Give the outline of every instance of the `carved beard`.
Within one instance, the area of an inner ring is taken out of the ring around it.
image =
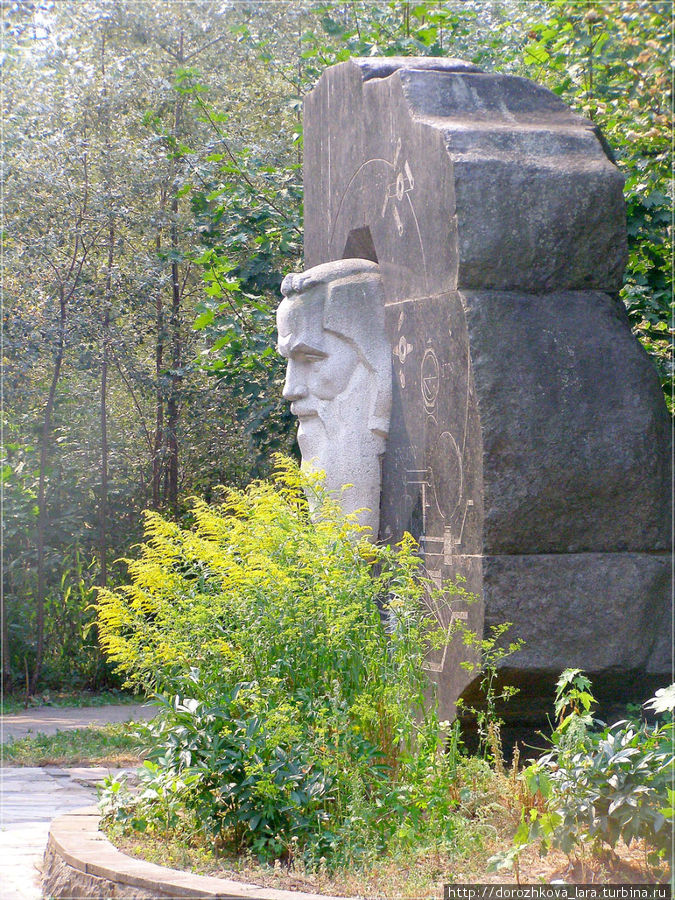
[[[302,456],[302,469],[322,470],[326,473],[325,488],[339,501],[343,512],[347,514],[362,510],[358,517],[359,524],[370,527],[371,531],[367,536],[374,542],[378,538],[381,473],[381,457],[385,448],[384,438],[372,432],[369,425],[373,403],[373,393],[376,389],[374,374],[359,362],[346,389],[333,400],[313,399],[318,415],[300,421],[297,437]],[[346,484],[352,485],[343,492],[342,487]]]

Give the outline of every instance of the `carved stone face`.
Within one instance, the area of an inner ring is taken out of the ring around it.
[[[291,411],[298,417],[301,425],[309,419],[316,417],[321,418],[327,404],[344,392],[359,361],[358,355],[352,346],[342,337],[323,330],[324,286],[320,285],[313,289],[311,293],[321,295],[316,298],[302,296],[284,301],[280,306],[277,318],[279,338],[279,350],[288,360],[283,397],[291,403]]]
[[[326,472],[326,487],[338,497],[345,513],[359,511],[359,522],[371,528],[371,539],[376,540],[379,523],[380,459],[384,451],[391,399],[390,349],[384,333],[382,291],[376,264],[362,260],[347,260],[320,266],[298,276],[288,276],[281,288],[286,297],[279,306],[277,317],[279,352],[288,359],[286,380],[283,392],[299,422],[298,437],[303,467]]]

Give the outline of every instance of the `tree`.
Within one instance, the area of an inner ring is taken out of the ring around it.
[[[119,556],[139,527],[138,512],[152,496],[153,466],[161,473],[164,493],[176,505],[179,491],[199,472],[187,473],[181,486],[178,465],[182,388],[194,353],[195,334],[186,327],[194,313],[181,307],[199,289],[189,261],[190,244],[196,231],[190,211],[177,194],[184,164],[142,121],[148,107],[180,109],[183,103],[170,76],[177,63],[165,53],[171,38],[163,33],[162,10],[151,4],[154,20],[134,6],[105,3],[17,5],[8,32],[12,81],[21,88],[6,98],[5,125],[13,162],[9,177],[12,198],[5,215],[23,224],[6,244],[6,308],[11,314],[6,336],[5,383],[16,389],[7,395],[6,424],[17,435],[7,461],[20,498],[24,495],[14,468],[38,457],[35,483],[36,517],[27,512],[22,521],[26,541],[16,533],[5,549],[19,563],[6,585],[9,615],[5,617],[6,658],[22,668],[24,659],[31,661],[33,691],[39,680],[45,648],[45,611],[76,595],[61,578],[70,565],[75,582],[107,581],[110,556]],[[195,21],[195,6],[181,18],[186,41],[203,51],[214,39],[204,36],[213,17]],[[96,575],[72,561],[95,550],[98,558]],[[237,427],[213,430],[228,446],[237,442]],[[203,406],[232,420],[227,404],[207,402]],[[157,403],[159,428],[150,427],[153,401]],[[213,476],[225,476],[227,452]],[[192,427],[209,428],[199,417],[189,416]],[[148,200],[159,198],[155,213],[148,216]],[[154,360],[147,357],[148,338],[155,346]],[[152,48],[151,66],[141,51]],[[36,15],[40,23],[40,43],[35,36]],[[173,359],[166,365],[167,338]],[[69,239],[73,254],[64,254]],[[241,460],[234,465],[240,478]]]

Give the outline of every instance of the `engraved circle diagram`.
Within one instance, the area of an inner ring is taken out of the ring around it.
[[[421,366],[421,385],[422,393],[425,405],[428,409],[435,405],[438,395],[440,387],[440,369],[437,356],[433,349],[428,348],[424,354]]]

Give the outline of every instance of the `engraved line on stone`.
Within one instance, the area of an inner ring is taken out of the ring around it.
[[[457,294],[459,292],[450,290],[452,291],[443,291],[420,298],[419,296],[410,297],[389,301],[384,305],[389,306],[401,305],[407,303],[411,303],[430,302],[434,300],[450,297]]]
[[[460,547],[462,543],[463,539],[463,533],[465,525],[468,507],[473,507],[474,504],[472,499],[467,499],[464,507],[464,511],[461,525],[460,530],[459,538],[455,546]]]
[[[338,208],[333,220],[329,242],[332,243],[335,233],[335,231],[345,198],[353,182],[364,168],[370,164],[375,162],[383,163],[389,167],[394,168],[391,163],[387,160],[379,158],[371,158],[363,163],[356,171],[351,178],[342,194]]]
[[[437,356],[433,348],[427,348],[424,354],[420,368],[421,390],[425,406],[429,409],[433,409],[436,403],[440,388],[440,369]]]
[[[426,533],[426,511],[429,504],[427,498],[427,489],[429,486],[429,469],[423,470],[406,470],[406,486],[415,485],[421,487],[422,503],[422,532]]]
[[[460,504],[463,493],[463,456],[452,433],[448,431],[441,432],[440,438],[446,437],[453,443],[457,455],[457,459],[459,467],[459,485],[457,493],[457,501],[454,507],[450,513],[450,517],[454,516]],[[441,512],[444,519],[446,518]]]
[[[398,161],[399,156],[402,148],[402,140],[400,136],[399,136],[396,144],[393,161],[393,167],[395,167]]]
[[[468,425],[470,393],[471,375],[471,363],[469,351],[467,345],[467,381],[465,405],[465,419],[463,432],[462,449],[462,456],[466,446],[466,444]]]
[[[412,214],[414,219],[421,251],[424,272],[425,292],[428,291],[428,276],[425,251],[417,216],[415,212],[413,204],[408,192],[407,191],[406,197],[410,206]]]
[[[451,563],[454,555],[454,544],[451,527],[446,527],[444,530],[444,548],[443,546],[444,562],[447,564]]]
[[[398,344],[394,348],[392,352],[399,360],[402,365],[405,364],[406,358],[413,349],[413,345],[408,342],[406,337],[402,335],[399,340]]]
[[[405,194],[412,190],[414,186],[414,180],[407,160],[404,167],[406,173],[399,171],[394,182],[387,185],[386,190],[385,200],[382,212],[382,218],[385,215],[389,200],[395,198],[400,202]]]
[[[441,610],[438,598],[434,598],[427,590],[424,596],[423,601],[428,611],[442,628],[447,628],[446,635],[446,640],[443,645],[443,650],[440,660],[436,661],[427,658],[423,664],[423,668],[432,671],[440,672],[444,670],[447,654],[451,641],[451,633],[455,620],[468,621],[468,612],[463,610],[454,610],[447,601]],[[437,589],[442,590],[442,570],[424,568],[427,576]],[[447,617],[449,611],[449,620],[446,626],[443,620]]]

